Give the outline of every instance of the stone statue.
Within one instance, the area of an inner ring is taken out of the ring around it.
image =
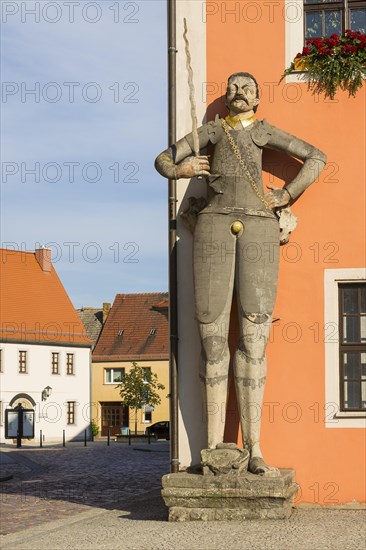
[[[160,174],[170,179],[189,178],[202,175],[207,181],[207,201],[196,215],[197,221],[194,230],[193,261],[196,314],[202,346],[200,374],[204,389],[204,399],[208,422],[208,449],[223,449],[224,424],[221,418],[220,407],[227,402],[229,364],[230,360],[228,341],[230,313],[234,287],[237,296],[240,337],[233,361],[235,383],[244,447],[248,452],[248,470],[255,474],[275,477],[277,470],[265,464],[260,447],[260,420],[267,369],[265,352],[270,330],[277,288],[280,235],[279,212],[303,193],[307,187],[317,179],[326,162],[326,156],[320,150],[255,116],[260,101],[257,80],[249,73],[239,72],[229,76],[225,102],[230,114],[223,120],[218,116],[198,129],[200,151],[208,146],[211,150],[211,156],[203,155],[192,156],[194,150],[192,133],[187,135],[158,156],[154,165]],[[295,178],[282,189],[269,186],[270,191],[264,194],[262,180],[262,151],[264,147],[284,152],[304,162]],[[219,412],[210,415],[212,404],[217,404]]]

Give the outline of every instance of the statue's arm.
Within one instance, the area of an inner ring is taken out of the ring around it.
[[[163,176],[170,179],[189,178],[199,175],[210,175],[210,167],[207,155],[193,156],[193,139],[192,134],[189,134],[178,141],[163,152],[159,154],[155,161],[155,169]],[[207,146],[210,140],[207,125],[198,128],[199,144],[200,150]]]
[[[292,200],[296,199],[318,178],[326,163],[327,159],[326,155],[320,150],[308,143],[292,135],[272,126],[267,146],[272,149],[284,152],[304,162],[303,166],[295,178],[283,188],[289,193]]]

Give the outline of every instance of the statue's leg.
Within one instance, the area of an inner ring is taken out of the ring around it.
[[[230,360],[230,354],[228,344],[228,335],[229,329],[231,301],[232,293],[229,293],[228,299],[224,310],[214,322],[206,324],[199,323],[199,328],[202,347],[200,371],[200,378],[202,386],[203,408],[203,414],[207,421],[208,448],[215,448],[217,444],[223,442],[228,388],[228,375]]]
[[[267,366],[265,351],[271,324],[272,316],[267,316],[265,322],[257,323],[244,317],[241,321],[241,334],[239,346],[235,353],[234,366],[234,372],[236,389],[244,447],[248,449],[250,453],[249,470],[255,473],[275,474],[276,469],[268,466],[264,462],[260,446],[260,434],[263,398],[266,378]]]
[[[230,359],[228,340],[231,307],[235,275],[235,263],[236,237],[230,233],[231,220],[228,216],[222,215],[203,214],[199,216],[194,236],[194,276],[196,315],[198,322],[202,349],[200,369],[200,375],[203,397],[203,415],[207,421],[208,447],[215,448],[217,444],[222,442],[224,433],[228,383],[228,374]]]
[[[236,276],[236,283],[238,299],[238,312],[240,327],[240,338],[234,361],[234,372],[238,405],[243,439],[243,444],[250,452],[249,470],[254,473],[268,475],[277,475],[279,470],[267,466],[264,462],[260,446],[260,434],[263,398],[267,371],[267,365],[265,353],[270,331],[273,311],[277,288],[279,245],[278,223],[274,220],[268,219],[256,219],[252,217],[245,225],[246,230],[240,240],[240,254],[238,258]]]

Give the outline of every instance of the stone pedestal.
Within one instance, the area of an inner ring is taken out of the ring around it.
[[[298,486],[295,481],[295,470],[281,469],[278,477],[268,478],[246,472],[240,475],[225,474],[214,476],[207,476],[185,472],[165,475],[162,479],[162,495],[165,503],[169,508],[169,521],[185,521],[200,520],[204,521],[221,520],[270,519],[285,519],[289,517],[292,511],[293,499],[298,490]]]

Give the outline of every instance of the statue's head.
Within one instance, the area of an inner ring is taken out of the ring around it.
[[[226,105],[230,112],[238,114],[253,110],[254,114],[258,108],[259,100],[259,89],[258,84],[254,76],[246,72],[237,72],[229,76],[226,94]]]

